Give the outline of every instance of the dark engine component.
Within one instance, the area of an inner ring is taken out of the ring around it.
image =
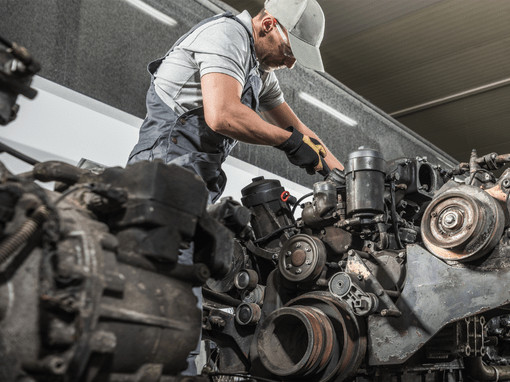
[[[293,226],[294,220],[287,202],[288,194],[281,185],[278,180],[267,180],[263,177],[253,178],[252,183],[242,189],[242,204],[251,210],[252,214],[251,224],[256,238],[259,242],[271,242],[277,234],[290,227]]]
[[[254,289],[240,293],[233,289],[206,302],[206,337],[218,344],[216,364],[207,366],[220,381],[223,373],[246,380],[342,382],[389,381],[393,382],[486,381],[510,380],[509,314],[510,254],[510,168],[498,178],[491,172],[510,161],[510,155],[490,154],[478,159],[473,153],[470,162],[448,171],[432,165],[425,158],[402,158],[386,163],[378,151],[363,148],[349,155],[345,177],[338,174],[314,185],[312,201],[304,204],[301,219],[284,218],[289,207],[277,197],[284,192],[279,183],[259,179],[245,189],[243,201],[253,212],[251,223],[256,239],[238,237],[240,245],[245,249],[245,259],[238,269],[237,283]],[[227,297],[239,302],[226,314]],[[272,196],[256,203],[245,202],[266,195]],[[222,326],[213,325],[221,319]]]
[[[213,224],[205,209],[208,195],[204,184],[191,173],[179,167],[155,162],[141,162],[123,169],[111,167],[98,176],[79,169],[70,172],[69,165],[54,162],[42,165],[32,174],[50,179],[54,173],[61,180],[64,173],[70,187],[61,194],[42,190],[31,179],[14,177],[1,167],[0,197],[4,225],[1,230],[0,257],[0,381],[158,381],[164,378],[169,381],[186,367],[187,354],[197,345],[202,319],[191,287],[203,284],[210,274],[223,275],[231,261],[231,246],[233,235],[217,224]],[[188,246],[192,240],[195,246],[195,264],[185,265],[178,263],[179,249]],[[199,262],[205,250],[208,256],[207,265]]]
[[[347,215],[350,217],[369,217],[384,212],[384,192],[385,170],[385,162],[381,154],[374,150],[363,148],[354,152],[349,155],[345,170],[348,200],[347,198]]]
[[[301,283],[317,279],[321,273],[326,260],[326,250],[324,244],[317,238],[302,234],[299,234],[286,241],[281,250],[278,267],[283,277],[292,282]]]
[[[35,98],[37,91],[30,87],[33,77],[40,69],[39,63],[34,60],[26,48],[0,37],[0,124],[5,125],[16,118],[19,107],[15,102],[19,94],[31,99]]]

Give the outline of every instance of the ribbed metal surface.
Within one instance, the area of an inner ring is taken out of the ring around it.
[[[510,1],[504,0],[387,0],[383,1],[363,0],[319,0],[326,14],[326,33],[321,50],[327,72],[386,112],[391,113],[467,91],[510,78]],[[510,85],[415,112],[397,119],[458,159],[465,160],[471,149],[476,146],[481,154],[489,151],[510,152]],[[238,9],[245,8],[247,2],[239,0],[229,0],[228,3]],[[253,14],[262,5],[263,1],[253,1],[248,3]]]

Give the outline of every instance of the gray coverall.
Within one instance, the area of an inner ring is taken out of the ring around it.
[[[221,17],[229,17],[239,22],[247,32],[247,36],[250,40],[251,54],[250,66],[241,97],[241,102],[253,110],[258,112],[259,102],[259,96],[262,86],[262,82],[258,69],[255,52],[253,37],[244,24],[229,12],[202,21],[195,26],[186,34],[181,37],[163,57],[148,64],[148,70],[151,75],[151,84],[146,97],[147,115],[140,128],[139,141],[133,149],[129,157],[128,164],[144,160],[162,159],[165,163],[179,165],[199,175],[204,181],[209,192],[209,204],[213,203],[221,196],[226,184],[226,175],[220,167],[233,148],[238,141],[215,132],[205,123],[203,107],[190,110],[180,115],[170,108],[155,92],[154,75],[164,59],[189,35],[200,26]],[[199,351],[199,346],[191,353],[188,359],[188,368],[182,375],[196,375],[194,360]],[[193,246],[189,250],[183,251],[179,257],[179,264],[192,264]],[[198,300],[197,306],[201,309],[202,303],[201,288],[193,288]]]

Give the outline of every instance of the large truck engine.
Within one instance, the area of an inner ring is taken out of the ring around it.
[[[295,381],[487,381],[510,380],[510,293],[510,243],[509,216],[510,168],[497,178],[492,172],[510,161],[510,155],[490,154],[479,158],[474,151],[469,161],[448,172],[432,165],[425,158],[404,158],[388,162],[375,150],[361,148],[349,155],[345,173],[333,172],[323,181],[314,184],[311,202],[294,201],[277,181],[258,178],[242,190],[242,203],[251,213],[251,225],[238,226],[234,267],[224,281],[208,283],[205,323],[206,334],[217,346],[206,369],[237,377],[249,374],[254,380]],[[232,226],[236,226],[226,211],[242,207],[227,199],[222,201],[224,208],[216,206],[217,218]],[[294,212],[301,205],[302,216],[295,221]]]

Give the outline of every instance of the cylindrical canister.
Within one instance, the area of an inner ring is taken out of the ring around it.
[[[370,217],[384,212],[384,198],[385,162],[381,153],[372,149],[360,147],[357,151],[350,153],[348,159],[345,170],[346,174],[347,210],[348,217]]]

